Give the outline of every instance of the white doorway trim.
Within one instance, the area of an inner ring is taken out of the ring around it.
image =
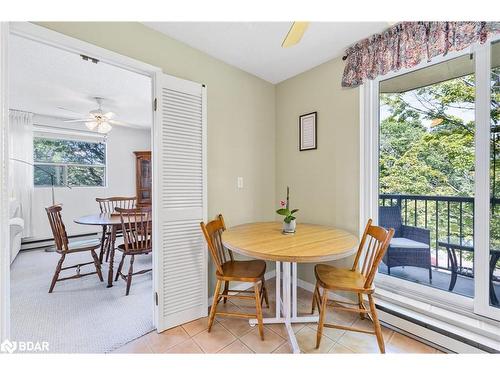
[[[0,22],[0,342],[10,337],[10,256],[9,214],[9,204],[8,179],[9,174],[8,123],[8,74],[7,63],[9,27],[7,22]]]
[[[0,27],[0,87],[1,91],[0,98],[0,144],[1,148],[0,159],[0,193],[1,197],[0,204],[0,337],[2,341],[10,336],[10,260],[8,222],[8,130],[8,49],[7,45],[9,34],[16,35],[74,53],[81,54],[97,59],[101,62],[150,77],[152,82],[152,88],[151,97],[153,102],[155,95],[155,81],[156,73],[162,72],[161,68],[125,56],[77,39],[28,22],[1,22]],[[154,114],[151,132],[153,138],[156,124]],[[153,257],[153,280],[155,277],[155,257]],[[153,201],[153,219],[155,222],[156,209]],[[155,152],[152,141],[152,155]],[[155,166],[153,162],[153,175]],[[155,187],[153,183],[153,196]],[[155,311],[151,311],[152,317]],[[152,289],[152,299],[154,294]]]

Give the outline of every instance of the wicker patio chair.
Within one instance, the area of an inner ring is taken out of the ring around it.
[[[396,231],[388,249],[383,259],[384,264],[386,264],[389,276],[392,267],[410,266],[428,269],[429,275],[429,281],[432,282],[431,256],[430,243],[430,230],[418,227],[403,225],[400,206],[379,206],[379,225],[386,228],[392,228]]]

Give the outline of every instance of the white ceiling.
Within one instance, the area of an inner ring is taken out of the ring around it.
[[[373,34],[378,33],[389,27],[389,22],[311,22],[300,43],[289,48],[282,48],[281,44],[293,22],[144,22],[145,25],[154,29],[225,62],[272,83],[277,83],[310,69],[344,53],[345,48],[358,41]]]
[[[122,69],[100,62],[96,64],[82,59],[79,55],[20,37],[11,35],[9,42],[9,73],[10,108],[31,112],[42,115],[71,119],[81,118],[86,115],[89,111],[97,108],[97,104],[93,97],[103,97],[103,110],[115,112],[117,120],[125,122],[132,127],[143,128],[149,128],[152,122],[151,91],[151,81],[148,77]],[[67,108],[63,110],[58,107]]]

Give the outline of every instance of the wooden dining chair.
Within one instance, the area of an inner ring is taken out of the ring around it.
[[[394,234],[394,229],[387,230],[381,227],[371,225],[373,220],[369,219],[357,251],[353,265],[351,269],[344,269],[324,264],[319,264],[315,266],[316,285],[313,295],[311,313],[318,307],[319,313],[316,348],[319,348],[324,326],[331,328],[353,331],[376,335],[379,348],[381,353],[385,353],[385,346],[373,296],[375,290],[373,284],[376,272]],[[374,331],[364,329],[351,326],[347,326],[325,323],[325,317],[329,291],[338,291],[356,293],[358,302],[354,303],[332,300],[331,304],[332,310],[350,311],[360,314],[361,319],[368,317],[374,325]],[[367,295],[369,303],[369,308],[365,308],[363,296]],[[362,265],[360,268],[360,260],[363,259]],[[324,290],[320,294],[320,288]]]
[[[220,213],[217,218],[207,224],[201,221],[200,225],[208,246],[212,260],[216,268],[216,275],[217,281],[208,321],[208,332],[210,332],[216,315],[231,316],[242,318],[256,318],[258,322],[259,332],[261,339],[264,340],[264,336],[262,312],[262,306],[264,299],[268,308],[269,306],[268,298],[264,276],[266,268],[266,263],[261,260],[238,261],[234,260],[232,251],[223,246],[221,237],[222,233],[226,229],[223,217]],[[250,299],[255,299],[256,310],[256,314],[217,312],[217,306],[222,299],[225,305],[228,298]],[[229,289],[229,282],[248,282],[254,284],[253,291],[237,291]],[[224,288],[221,293],[222,283],[224,283]]]
[[[49,293],[52,293],[56,283],[61,281],[78,278],[89,275],[97,274],[100,280],[103,281],[100,262],[95,251],[100,247],[100,243],[98,239],[91,240],[75,241],[69,242],[64,224],[61,216],[62,207],[58,205],[54,205],[46,208],[47,215],[54,238],[55,244],[55,251],[61,256],[58,263],[49,289]],[[90,251],[93,261],[74,265],[66,267],[62,267],[67,255],[69,254],[81,252],[85,252]],[[76,268],[76,275],[60,278],[59,279],[60,272],[72,268]],[[80,271],[82,266],[89,265],[94,264],[96,271],[82,274]]]
[[[126,281],[126,295],[129,295],[133,276],[150,272],[151,268],[134,272],[134,266],[135,257],[139,255],[143,255],[151,253],[152,249],[152,212],[151,207],[130,208],[132,209],[116,207],[115,210],[120,214],[121,220],[121,230],[123,235],[124,243],[119,245],[117,249],[122,252],[122,257],[117,270],[115,281],[120,277]],[[129,269],[127,274],[121,273],[124,263],[126,255],[130,256],[130,262]]]
[[[101,213],[107,213],[111,214],[116,213],[116,208],[132,209],[136,207],[136,203],[137,201],[136,197],[110,197],[108,198],[96,198],[96,202],[99,204],[99,208]],[[108,262],[109,258],[110,250],[111,244],[112,246],[111,230],[112,229],[105,225],[102,228],[101,247],[99,257],[100,262],[102,264],[104,257],[104,253],[106,257],[105,261]],[[116,234],[121,236],[121,229],[118,229]]]

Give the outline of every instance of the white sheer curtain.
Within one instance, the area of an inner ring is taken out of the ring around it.
[[[24,226],[23,237],[30,237],[32,234],[32,203],[34,190],[33,171],[33,114],[26,112],[14,110],[9,110],[9,149],[11,161],[10,162],[10,183],[11,197],[19,200]]]

